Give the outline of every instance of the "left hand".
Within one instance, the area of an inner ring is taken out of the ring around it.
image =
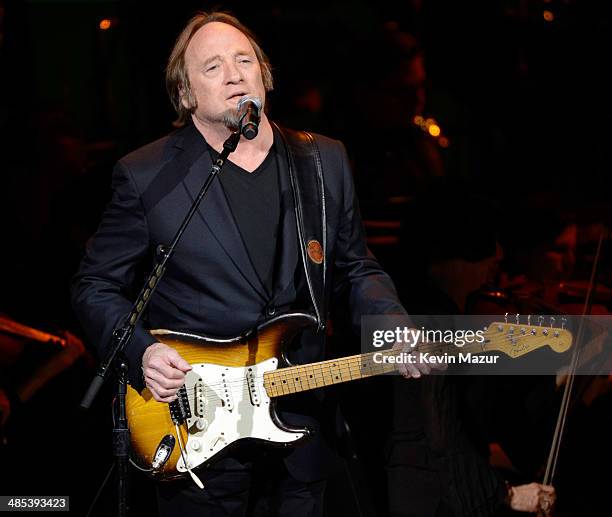
[[[446,364],[440,363],[431,363],[421,360],[421,355],[418,351],[418,346],[411,346],[409,343],[397,341],[393,346],[393,350],[397,350],[403,354],[408,354],[415,358],[415,362],[398,362],[397,365],[398,370],[403,377],[407,379],[414,378],[419,378],[424,374],[430,374],[432,369],[439,370],[446,370]]]
[[[556,495],[554,487],[550,485],[545,485],[533,482],[525,485],[514,486],[510,488],[509,499],[509,504],[512,510],[523,512],[527,512],[534,513],[540,511],[546,516],[550,516],[556,500]]]

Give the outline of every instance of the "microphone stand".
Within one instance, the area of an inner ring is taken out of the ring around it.
[[[211,168],[209,175],[168,247],[160,245],[156,262],[122,326],[113,331],[111,346],[105,358],[101,363],[80,404],[81,409],[89,409],[102,386],[109,376],[113,365],[118,371],[118,382],[116,402],[117,413],[114,418],[113,437],[113,452],[118,470],[117,488],[118,496],[118,517],[127,517],[127,479],[130,441],[125,404],[128,365],[123,351],[132,338],[137,323],[140,319],[166,270],[167,265],[173,254],[184,232],[214,180],[218,175],[229,154],[235,150],[240,140],[241,131],[234,131],[223,144],[223,150]]]

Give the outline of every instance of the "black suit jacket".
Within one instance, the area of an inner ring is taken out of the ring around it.
[[[314,134],[314,140],[322,168],[324,189],[315,200],[308,185],[296,188],[289,175],[289,164],[296,165],[286,149],[279,149],[282,245],[272,296],[268,296],[251,262],[220,182],[216,180],[185,233],[149,306],[146,318],[140,324],[126,352],[130,365],[129,381],[137,390],[142,388],[141,363],[144,350],[155,341],[147,328],[167,328],[224,337],[235,336],[277,313],[296,308],[315,310],[330,306],[329,299],[335,296],[347,300],[353,326],[359,331],[361,314],[405,314],[391,281],[367,248],[346,151],[340,142]],[[113,330],[129,311],[141,271],[149,269],[159,244],[168,244],[206,179],[212,163],[206,142],[197,129],[191,124],[124,157],[117,163],[113,175],[113,195],[96,233],[90,240],[79,270],[73,279],[72,296],[74,309],[90,339],[100,355],[104,354]],[[329,441],[324,437],[331,421],[321,393],[283,403],[287,424],[308,425],[315,429],[314,437],[289,456],[286,463],[293,476],[306,481],[324,477],[332,462]],[[303,258],[310,234],[302,230],[322,207],[325,221],[325,262],[319,266]],[[324,359],[324,331],[314,329],[304,333],[292,360],[305,363]],[[303,177],[317,181],[314,166]],[[280,137],[275,126],[276,141]]]

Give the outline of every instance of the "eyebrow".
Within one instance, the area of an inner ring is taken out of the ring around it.
[[[202,64],[202,66],[206,66],[213,61],[218,60],[216,59],[221,59],[221,55],[217,54],[206,59]],[[243,56],[247,56],[251,57],[255,55],[245,50],[242,50],[235,53],[233,57]]]

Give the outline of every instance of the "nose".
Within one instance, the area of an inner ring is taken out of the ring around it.
[[[238,83],[243,79],[241,71],[235,62],[227,62],[225,65],[225,80],[226,84],[234,84]]]

